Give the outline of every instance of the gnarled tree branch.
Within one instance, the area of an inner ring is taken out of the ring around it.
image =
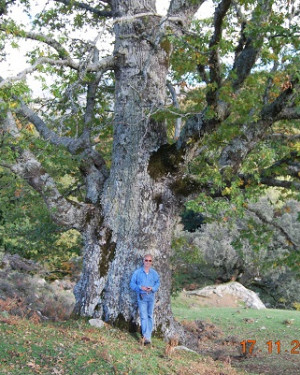
[[[277,116],[277,120],[299,120],[300,118],[300,108],[299,106],[297,107],[287,107],[283,109],[282,110]]]
[[[61,43],[60,43],[52,37],[42,34],[29,31],[22,31],[22,35],[20,35],[24,38],[33,40],[44,43],[55,49],[58,53],[59,57],[62,59],[68,58],[69,56],[69,52],[63,47]]]
[[[17,30],[13,29],[12,31],[9,27],[8,28],[6,22],[2,22],[1,24],[0,22],[0,31],[10,34],[16,37],[27,39],[35,40],[35,41],[44,43],[55,49],[58,53],[60,58],[65,59],[65,58],[69,58],[69,52],[63,47],[61,43],[60,43],[52,37],[41,33],[38,33],[21,29]]]
[[[242,21],[241,33],[241,37],[238,45],[236,51],[235,58],[232,71],[236,77],[233,81],[233,87],[235,91],[239,89],[251,71],[259,55],[263,41],[263,35],[260,36],[260,39],[254,38],[250,36],[245,36],[246,21]],[[260,16],[255,18],[253,17],[252,21],[259,28],[263,23],[268,22],[271,12],[272,6],[272,2],[268,0],[263,0],[259,6],[263,8],[263,11],[260,12]]]
[[[0,88],[5,86],[13,82],[19,81],[24,79],[27,75],[32,73],[37,70],[40,66],[44,64],[48,64],[53,66],[64,67],[68,67],[78,71],[81,69],[81,64],[76,62],[71,59],[58,60],[51,58],[41,57],[31,66],[25,69],[21,72],[15,76],[6,79],[2,79],[0,83]],[[114,68],[115,60],[113,56],[107,56],[109,57],[102,58],[97,64],[93,63],[87,65],[86,72],[97,72],[100,70],[103,72]]]
[[[78,230],[82,230],[86,220],[86,216],[91,209],[89,205],[68,200],[61,195],[58,190],[54,181],[35,158],[30,151],[26,150],[21,152],[16,164],[11,168],[13,172],[22,178],[41,195],[49,210],[51,216],[55,222],[67,228],[73,228]]]
[[[86,216],[91,209],[89,205],[68,200],[62,196],[58,190],[54,181],[50,175],[46,172],[40,163],[29,150],[19,150],[19,155],[15,164],[11,165],[3,163],[1,165],[9,169],[14,173],[23,179],[41,195],[47,206],[53,219],[59,224],[69,229],[73,228],[78,230],[82,230],[86,220]],[[1,126],[14,137],[19,137],[20,134],[15,122],[14,118],[10,112],[8,112],[6,117],[0,121]]]
[[[260,182],[265,185],[272,187],[281,187],[287,189],[291,189],[300,190],[300,183],[298,182],[286,180],[281,180],[277,178],[271,177],[261,177]]]
[[[208,105],[213,105],[215,108],[217,101],[217,92],[221,85],[221,70],[219,58],[219,50],[218,46],[222,37],[223,22],[227,12],[229,9],[231,4],[231,0],[222,0],[218,6],[215,11],[214,20],[214,34],[213,34],[209,44],[210,52],[209,64],[210,74],[210,83],[217,86],[208,91],[207,96],[207,101]]]
[[[290,86],[279,95],[273,102],[269,104],[264,106],[261,112],[261,116],[262,120],[272,120],[273,122],[283,118],[280,116],[285,116],[285,112],[288,108],[289,110],[293,109],[293,112],[295,112],[295,108],[290,107],[297,99],[299,95],[300,87],[299,81],[297,77],[297,79],[291,81]],[[299,107],[296,109],[299,110]]]
[[[277,175],[294,177],[300,179],[300,157],[299,157],[297,152],[293,151],[287,156],[276,162],[268,168],[263,171],[263,176],[266,177],[268,176],[277,174]],[[279,166],[281,171],[277,173],[276,170]]]
[[[178,20],[175,21],[178,22],[185,26],[186,26],[191,22],[192,18],[197,11],[200,7],[206,0],[191,1],[189,0],[171,0],[167,15],[168,18],[178,17]]]
[[[219,165],[222,170],[227,167],[231,167],[233,172],[236,173],[242,162],[259,140],[263,138],[272,124],[280,119],[280,114],[299,93],[300,86],[298,82],[294,81],[293,85],[284,91],[271,103],[263,107],[258,121],[244,124],[242,128],[243,135],[235,138],[224,149],[219,160]]]
[[[65,147],[70,153],[74,155],[81,152],[82,158],[81,170],[86,182],[86,189],[87,193],[86,200],[96,204],[99,201],[104,182],[108,176],[108,172],[104,158],[90,146],[89,122],[85,124],[86,126],[82,134],[79,138],[63,137],[65,136],[60,137],[53,131],[49,129],[41,118],[36,113],[23,103],[20,106],[16,111],[20,113],[33,123],[41,136],[52,144]]]
[[[258,183],[264,184],[268,186],[281,187],[289,189],[292,188],[299,190],[300,184],[300,159],[296,151],[292,151],[290,154],[279,160],[278,160],[268,167],[260,170]],[[241,186],[242,188],[251,181],[251,185],[255,181],[257,181],[257,175],[254,179],[254,176],[250,174],[238,174],[239,179],[245,182]],[[282,177],[289,178],[283,180]]]
[[[29,108],[25,103],[21,101],[20,106],[16,109],[16,113],[23,116],[34,125],[37,130],[44,140],[48,141],[52,144],[58,146],[64,146],[70,153],[74,155],[78,153],[78,151],[88,147],[89,145],[88,133],[84,132],[80,137],[76,139],[71,137],[62,136],[58,136],[54,131],[50,130],[42,119],[38,116],[36,112]]]

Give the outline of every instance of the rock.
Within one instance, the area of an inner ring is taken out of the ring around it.
[[[237,282],[229,282],[229,283],[217,285],[209,286],[203,288],[198,290],[190,291],[186,291],[186,294],[191,295],[196,295],[207,298],[214,294],[221,298],[224,295],[231,295],[235,297],[241,301],[245,303],[246,307],[254,309],[265,309],[266,307],[260,299],[256,293],[246,288],[241,284]]]
[[[68,319],[74,307],[75,301],[72,291],[70,281],[62,282],[57,285],[48,283],[44,276],[47,272],[42,266],[30,260],[22,258],[18,255],[14,255],[5,253],[0,261],[0,299],[11,301],[4,306],[8,313],[24,317],[31,317],[37,321],[43,319],[50,319],[55,321]]]
[[[5,253],[2,258],[1,263],[1,268],[5,270],[9,269],[18,271],[27,272],[36,272],[40,270],[41,270],[41,266],[34,262],[34,261],[26,259],[21,257],[17,254],[13,254]]]
[[[105,324],[103,320],[99,319],[90,319],[89,322],[90,325],[95,327],[100,328],[104,327]]]

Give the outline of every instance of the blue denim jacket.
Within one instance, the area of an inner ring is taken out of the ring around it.
[[[150,292],[151,294],[155,293],[158,289],[160,285],[160,278],[158,274],[154,269],[150,268],[149,272],[147,275],[144,269],[144,267],[142,267],[138,269],[133,273],[130,283],[130,288],[136,292],[138,294],[148,294],[147,292],[142,290],[141,287],[143,286],[152,287],[152,291]]]

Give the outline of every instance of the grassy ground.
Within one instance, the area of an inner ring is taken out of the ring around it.
[[[200,306],[197,297],[188,297],[182,294],[173,301],[173,310],[178,320],[183,321],[186,326],[192,328],[195,320],[202,320],[212,323],[209,335],[203,336],[199,342],[200,355],[184,351],[175,350],[171,355],[166,355],[166,343],[158,339],[154,339],[152,347],[140,348],[138,337],[108,326],[101,329],[93,328],[84,320],[61,322],[39,322],[35,315],[30,320],[9,315],[6,311],[0,311],[0,375],[31,375],[35,374],[48,375],[103,375],[107,374],[130,375],[173,375],[208,375],[265,374],[279,375],[287,373],[291,375],[300,375],[300,313],[295,311],[277,310],[252,310],[243,308],[213,308]],[[243,356],[241,341],[255,340],[253,353],[249,354],[249,346]]]
[[[107,374],[130,375],[152,375],[161,374],[170,375],[174,374],[181,375],[233,375],[245,373],[235,371],[230,365],[220,362],[214,362],[211,358],[184,351],[174,351],[170,357],[165,354],[166,345],[162,340],[154,339],[152,347],[141,348],[137,337],[113,328],[109,326],[99,329],[92,327],[83,320],[51,323],[41,323],[11,316],[4,312],[0,312],[0,354],[1,358],[0,375],[31,375],[35,374],[48,375],[103,375]]]
[[[186,296],[182,294],[173,301],[173,311],[180,321],[185,321],[202,320],[209,321],[221,329],[223,333],[212,340],[208,340],[200,344],[200,348],[202,352],[214,356],[214,353],[221,351],[222,356],[230,355],[232,363],[235,367],[246,369],[251,373],[255,373],[274,374],[279,375],[287,373],[290,375],[300,375],[300,312],[295,311],[268,309],[264,310],[258,310],[246,309],[242,306],[239,308],[228,308],[204,307],[199,305],[198,300],[196,296]],[[244,347],[240,344],[245,340],[255,340],[248,342],[248,347]],[[244,348],[246,352],[244,358],[240,355]],[[253,351],[250,355],[249,351],[252,344]]]

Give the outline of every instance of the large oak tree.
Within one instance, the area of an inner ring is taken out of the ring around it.
[[[129,289],[130,276],[145,253],[153,253],[155,266],[161,277],[161,287],[157,295],[156,324],[167,336],[175,335],[177,328],[172,315],[170,301],[171,277],[170,263],[172,232],[184,203],[199,193],[204,204],[225,200],[241,201],[251,187],[272,185],[299,190],[299,83],[297,50],[299,46],[298,9],[288,1],[264,0],[241,1],[221,0],[214,2],[215,10],[210,19],[192,24],[193,17],[206,0],[171,0],[166,16],[157,15],[155,0],[113,0],[91,1],[51,0],[42,11],[32,19],[31,27],[19,25],[14,17],[14,7],[19,6],[30,14],[30,0],[0,1],[0,16],[1,44],[25,44],[33,49],[28,54],[29,67],[10,77],[1,69],[1,108],[2,166],[22,178],[41,195],[54,221],[66,229],[74,228],[81,233],[84,242],[82,275],[74,291],[76,299],[75,313],[84,316],[100,317],[110,322],[129,325],[137,321],[135,296]],[[104,27],[111,28],[114,36],[113,55],[103,55],[98,42],[89,40],[89,28],[103,32]],[[43,82],[45,93],[41,98],[27,92],[32,80],[23,81],[31,73],[45,78]],[[60,170],[73,176],[73,182],[79,187],[69,190],[63,189],[53,171]],[[177,99],[174,84],[195,86]]]

